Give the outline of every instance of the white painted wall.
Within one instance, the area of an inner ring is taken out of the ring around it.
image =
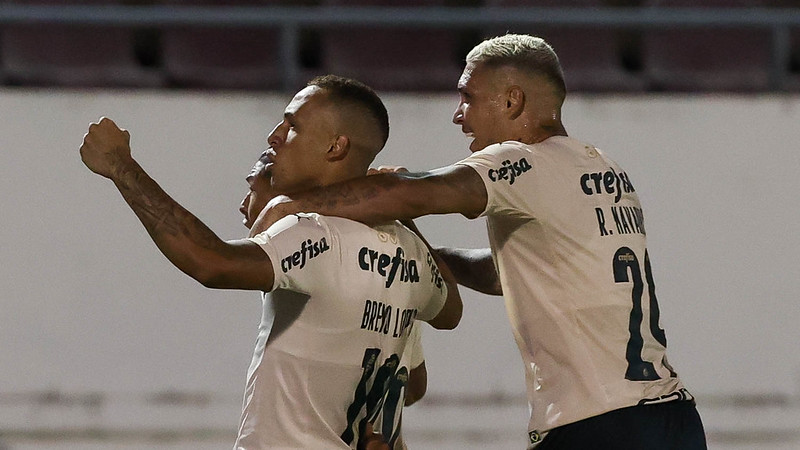
[[[210,391],[240,397],[261,311],[257,293],[209,291],[174,269],[158,251],[111,183],[87,171],[79,160],[78,149],[89,122],[105,114],[130,130],[135,157],[168,192],[225,239],[245,234],[237,208],[245,189],[244,176],[264,146],[265,135],[279,119],[289,95],[219,95],[159,92],[11,90],[0,91],[0,308],[0,393],[50,388],[71,391],[146,392],[166,389]],[[800,335],[800,155],[800,97],[573,97],[566,103],[564,117],[570,134],[599,146],[626,167],[645,207],[651,257],[673,364],[696,395],[753,392],[797,393],[800,358],[796,350]],[[464,291],[466,316],[454,333],[427,331],[425,345],[430,377],[429,393],[480,393],[496,391],[514,395],[523,392],[521,367],[500,300]],[[392,124],[391,140],[378,162],[422,169],[445,165],[467,155],[466,141],[450,122],[456,95],[433,96],[385,96]],[[421,226],[432,242],[462,246],[486,245],[484,223],[454,216],[422,219]]]

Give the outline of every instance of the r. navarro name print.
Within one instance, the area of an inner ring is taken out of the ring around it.
[[[376,272],[387,279],[384,287],[388,288],[392,285],[395,279],[399,279],[399,281],[413,283],[420,282],[419,273],[416,261],[412,259],[406,260],[402,248],[397,247],[395,255],[391,256],[363,246],[358,253],[358,263],[360,268],[365,271]]]
[[[503,161],[502,166],[498,169],[490,169],[488,172],[488,176],[493,183],[501,180],[507,180],[511,186],[513,185],[517,177],[518,177],[532,168],[532,167],[525,158],[521,158],[521,159],[513,163],[509,160]]]
[[[310,239],[303,241],[299,250],[286,257],[281,260],[281,270],[285,273],[296,267],[303,268],[308,260],[316,257],[330,248],[324,237],[315,243]]]

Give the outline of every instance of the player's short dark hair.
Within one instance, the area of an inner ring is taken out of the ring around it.
[[[389,122],[387,110],[379,97],[372,88],[357,80],[329,74],[316,77],[308,82],[307,86],[317,86],[326,91],[330,98],[339,104],[350,105],[363,110],[372,118],[381,136],[381,149],[389,137]]]

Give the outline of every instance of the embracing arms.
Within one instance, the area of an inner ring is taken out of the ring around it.
[[[299,212],[316,212],[323,215],[344,217],[368,224],[385,223],[394,220],[412,219],[423,215],[434,214],[460,213],[469,218],[475,218],[486,208],[487,194],[480,176],[471,168],[461,165],[453,165],[427,172],[417,173],[385,173],[353,179],[321,188],[293,195],[276,197],[260,215],[251,231],[251,236],[260,233],[282,217]]]
[[[264,251],[256,244],[246,240],[223,241],[198,219],[169,196],[142,168],[131,156],[128,131],[121,130],[110,119],[104,118],[96,124],[91,124],[80,150],[82,160],[90,170],[113,181],[125,200],[137,216],[161,252],[179,269],[207,287],[214,288],[259,290],[270,291],[275,281],[271,262]]]
[[[410,219],[429,214],[459,213],[469,218],[475,218],[486,208],[488,197],[483,181],[475,170],[463,165],[453,165],[423,173],[384,172],[293,195],[275,197],[262,212],[251,230],[251,236],[260,233],[285,215],[301,212],[317,212],[324,215],[339,216],[370,224],[382,223],[394,220]],[[501,296],[500,284],[489,249],[474,250],[447,249],[442,248],[432,252],[449,265],[458,283],[484,293]]]

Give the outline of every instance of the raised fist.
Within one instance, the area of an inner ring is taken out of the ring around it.
[[[112,178],[119,167],[126,162],[131,161],[130,148],[130,135],[126,130],[122,130],[110,119],[103,117],[96,123],[90,124],[89,130],[84,137],[80,150],[81,159],[91,171],[108,178]]]

